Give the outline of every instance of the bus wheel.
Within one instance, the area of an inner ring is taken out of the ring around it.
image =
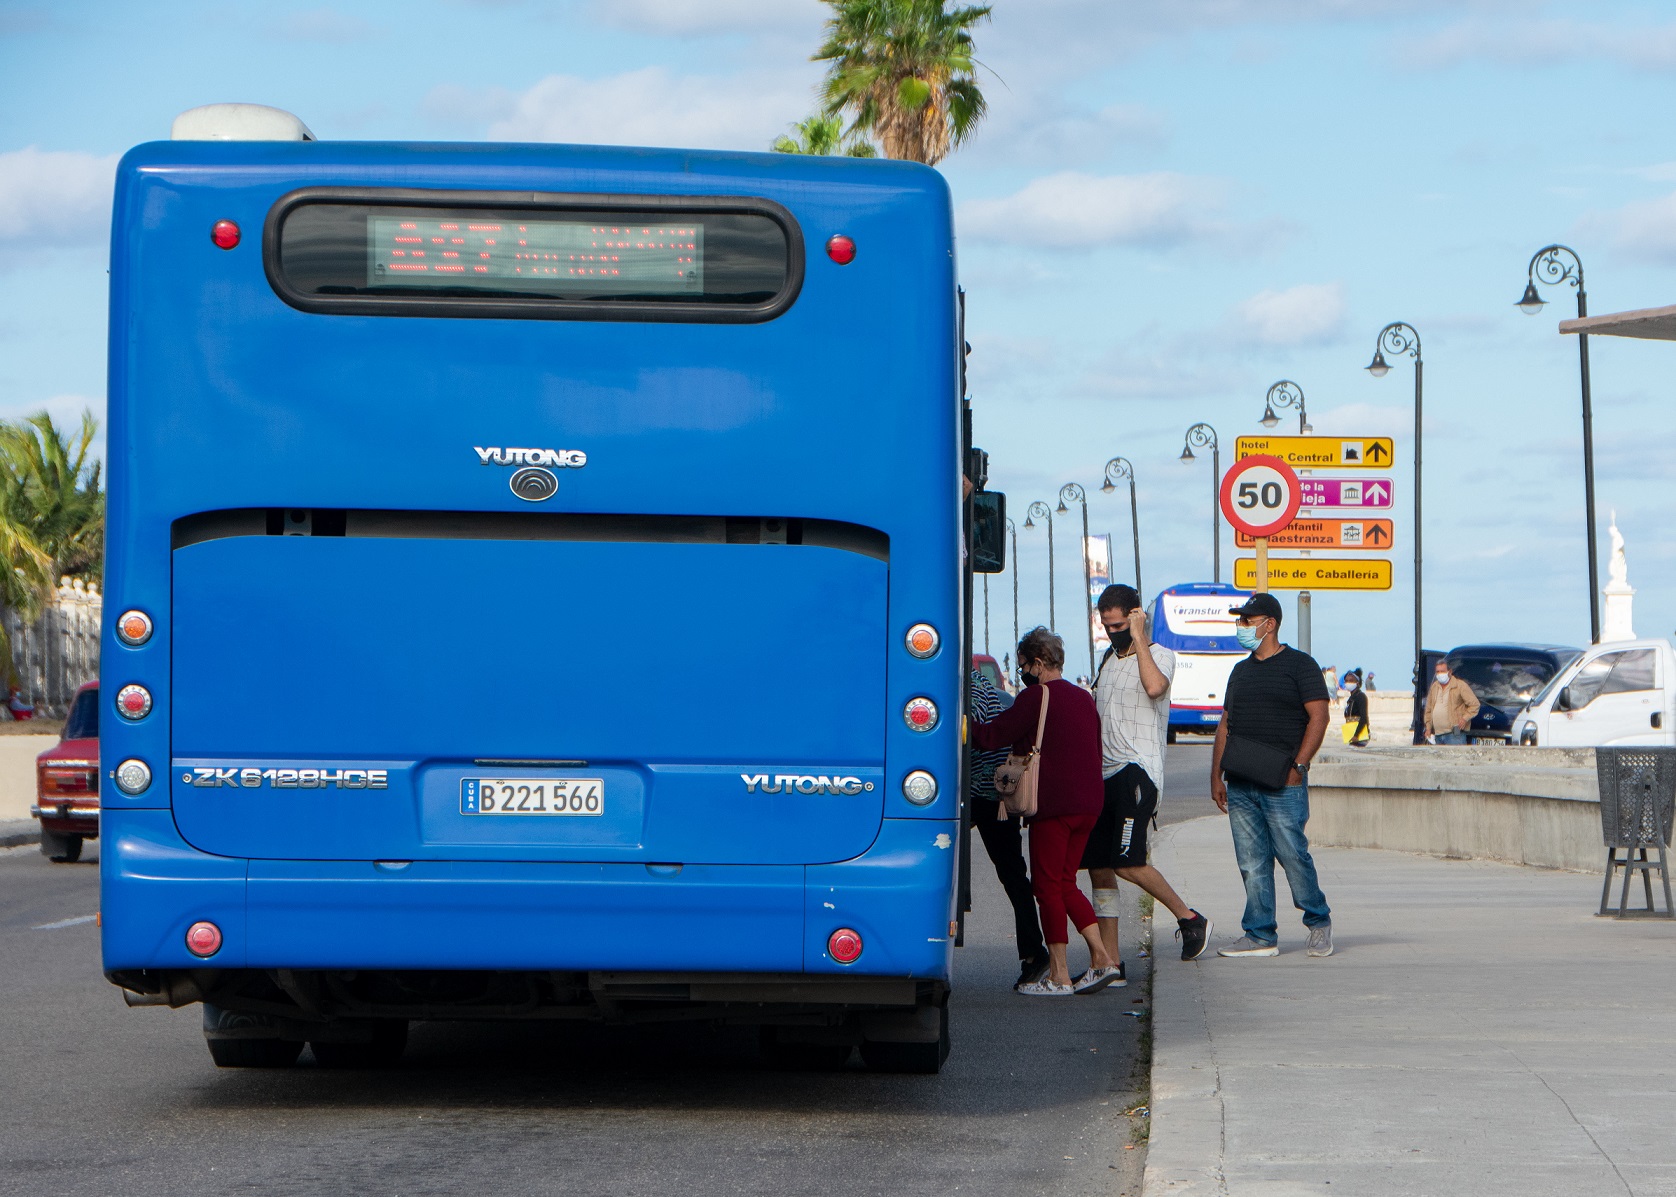
[[[374,1027],[372,1040],[365,1042],[331,1042],[311,1041],[310,1046],[318,1066],[330,1069],[375,1069],[393,1066],[401,1059],[407,1043],[408,1025],[404,1019],[378,1020]]]
[[[223,1068],[282,1068],[294,1065],[301,1052],[303,1044],[299,1041],[272,1039],[211,1039],[207,1041],[210,1053],[216,1065]]]
[[[1177,731],[1173,728],[1168,728],[1166,735],[1166,743],[1172,745],[1177,742]]]
[[[40,844],[42,854],[55,863],[74,863],[80,858],[84,838],[79,835],[54,832],[42,829]]]
[[[836,1071],[845,1067],[854,1049],[849,1043],[822,1043],[792,1040],[784,1037],[782,1028],[764,1025],[760,1032],[760,1050],[765,1061],[776,1067],[797,1071]]]
[[[860,1048],[862,1059],[870,1071],[891,1073],[936,1074],[948,1057],[950,1046],[947,1008],[943,1007],[939,1009],[940,1035],[934,1042],[906,1042],[864,1041]]]

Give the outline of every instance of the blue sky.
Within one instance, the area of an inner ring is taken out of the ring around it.
[[[1387,687],[1405,684],[1410,630],[1412,375],[1406,361],[1380,381],[1362,371],[1383,323],[1406,319],[1422,332],[1426,363],[1426,643],[1438,647],[1493,638],[1582,643],[1588,635],[1576,344],[1554,328],[1575,302],[1566,289],[1534,320],[1514,309],[1531,252],[1558,239],[1583,254],[1592,313],[1676,303],[1676,15],[1667,4],[1561,5],[1532,0],[996,0],[995,20],[977,34],[992,114],[973,142],[943,164],[957,198],[978,434],[1017,513],[1072,480],[1090,489],[1092,530],[1113,532],[1118,561],[1128,561],[1127,501],[1095,490],[1106,458],[1125,455],[1138,473],[1146,588],[1209,577],[1210,464],[1177,462],[1186,426],[1206,420],[1228,445],[1257,426],[1269,383],[1296,379],[1319,432],[1398,436],[1396,587],[1388,594],[1317,594],[1314,647],[1324,662],[1371,665]],[[166,133],[173,114],[203,102],[249,99],[294,110],[323,138],[551,140],[759,148],[811,109],[822,8],[815,0],[406,0],[402,3],[0,3],[0,414],[102,408],[108,179],[117,154]],[[1667,636],[1676,625],[1676,545],[1666,512],[1676,409],[1669,401],[1676,345],[1597,337],[1593,345],[1600,538],[1612,509],[1627,540],[1639,634]],[[1047,620],[1046,538],[1020,529],[1022,622]],[[1059,626],[1072,632],[1082,573],[1070,534],[1059,537]],[[1010,579],[991,586],[991,644],[998,654],[1011,634]],[[1224,576],[1237,551],[1224,529]]]

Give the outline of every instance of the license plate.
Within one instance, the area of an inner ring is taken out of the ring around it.
[[[470,778],[461,780],[460,813],[471,815],[589,816],[600,816],[603,812],[603,780],[595,778],[515,779]]]

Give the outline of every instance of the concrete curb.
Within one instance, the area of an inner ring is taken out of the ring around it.
[[[40,827],[38,821],[31,819],[26,820],[8,820],[0,821],[0,848],[11,848],[40,843]]]
[[[1153,1038],[1148,1153],[1143,1182],[1143,1197],[1227,1197],[1224,1167],[1226,1132],[1220,1072],[1206,1014],[1201,962],[1153,968]],[[1179,877],[1173,845],[1174,833],[1186,823],[1164,827],[1153,841],[1153,862],[1166,877]]]

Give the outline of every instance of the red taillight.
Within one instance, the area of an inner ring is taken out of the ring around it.
[[[200,921],[191,925],[186,932],[185,940],[188,950],[197,956],[206,957],[214,955],[222,945],[222,933],[216,925],[207,921]]]
[[[117,713],[127,720],[139,720],[149,714],[152,708],[152,697],[145,688],[137,684],[130,684],[122,687],[117,694],[116,703]]]
[[[229,250],[237,246],[240,242],[242,233],[238,225],[231,220],[223,219],[215,222],[212,228],[211,238],[213,243],[218,247],[224,250]]]
[[[840,928],[832,933],[828,942],[828,953],[837,962],[843,964],[853,963],[861,955],[863,944],[858,932],[848,928]]]
[[[857,252],[856,244],[850,237],[840,234],[831,237],[826,244],[826,251],[830,259],[840,265],[847,265],[855,259]]]
[[[95,791],[96,766],[44,764],[38,767],[38,792],[41,797],[78,797],[92,795]]]
[[[929,732],[937,726],[939,715],[935,704],[928,698],[922,696],[913,698],[905,705],[903,713],[904,720],[909,730],[917,732]]]

